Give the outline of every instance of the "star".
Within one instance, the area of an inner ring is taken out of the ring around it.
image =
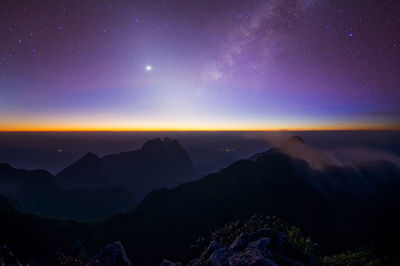
[[[152,66],[150,65],[148,65],[145,67],[146,71],[151,71],[152,70]]]

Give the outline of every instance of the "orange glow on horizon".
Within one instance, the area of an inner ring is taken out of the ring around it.
[[[317,127],[309,126],[298,128],[300,127],[288,127],[284,128],[280,127],[270,127],[248,128],[236,127],[238,128],[230,127],[220,127],[222,128],[212,127],[205,128],[197,127],[176,127],[166,128],[162,127],[158,128],[145,128],[140,127],[136,128],[122,127],[22,127],[0,128],[0,132],[98,132],[102,131],[117,132],[124,132],[135,131],[139,132],[174,131],[208,131],[212,132],[223,131],[294,131],[342,131],[348,131],[388,130],[393,130],[395,131],[400,130],[400,127],[392,126],[372,126],[368,125],[355,127],[340,125],[342,126],[323,126]]]
[[[213,116],[206,115],[166,114],[158,114],[157,116],[143,115],[144,116],[110,113],[88,114],[51,114],[43,115],[39,114],[19,113],[9,113],[0,118],[0,132],[46,132],[53,131],[57,132],[74,131],[321,131],[344,130],[400,130],[400,123],[393,119],[361,117],[329,118],[292,116],[276,116],[272,115],[263,117],[225,117],[217,115]]]
[[[52,131],[56,132],[79,131],[322,131],[345,130],[400,130],[400,124],[392,121],[380,119],[360,121],[353,119],[353,121],[339,120],[321,120],[292,117],[285,117],[281,118],[273,117],[269,117],[262,119],[241,119],[213,117],[214,118],[204,117],[183,118],[181,117],[127,117],[110,115],[88,116],[81,116],[77,117],[69,116],[62,116],[57,118],[46,116],[30,116],[29,114],[24,117],[21,115],[8,115],[2,122],[0,118],[0,132],[48,132]]]

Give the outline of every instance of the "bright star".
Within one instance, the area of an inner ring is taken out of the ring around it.
[[[146,71],[151,71],[152,70],[152,66],[151,65],[147,65],[146,67]]]

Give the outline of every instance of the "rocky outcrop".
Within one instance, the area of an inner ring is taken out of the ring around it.
[[[122,242],[114,242],[114,243],[107,245],[98,255],[93,258],[94,261],[100,265],[109,266],[131,266],[132,264],[128,258],[126,254],[125,250],[121,243]]]
[[[288,243],[286,233],[280,232],[276,232],[266,227],[255,232],[249,233],[244,233],[234,240],[229,247],[224,247],[216,241],[212,241],[199,258],[195,259],[188,263],[188,266],[260,266],[295,265],[309,265],[311,260],[305,254],[296,254]],[[161,266],[183,265],[181,264],[175,264],[172,262],[164,260]]]

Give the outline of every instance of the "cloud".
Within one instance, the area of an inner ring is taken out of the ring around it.
[[[400,156],[389,152],[377,149],[368,148],[364,147],[346,147],[348,148],[333,149],[329,151],[332,155],[344,164],[349,164],[363,162],[374,161],[378,161],[382,160],[389,161],[396,164],[396,165],[400,166]]]
[[[400,167],[400,156],[390,152],[377,149],[362,147],[348,147],[325,150],[320,150],[304,143],[297,143],[293,145],[282,146],[282,151],[294,158],[300,159],[306,161],[310,167],[316,170],[322,170],[327,167],[332,166],[339,166],[341,167],[364,162],[388,161],[393,163]]]
[[[400,156],[388,151],[374,148],[352,146],[339,148],[323,149],[319,149],[305,143],[298,142],[290,143],[290,145],[285,145],[292,136],[293,138],[293,134],[289,132],[271,132],[267,133],[253,134],[246,133],[242,136],[246,138],[257,139],[261,139],[267,142],[270,147],[280,147],[280,150],[294,158],[303,160],[307,162],[309,166],[316,170],[322,170],[329,166],[337,166],[341,167],[358,163],[378,161],[389,161],[400,167]]]

